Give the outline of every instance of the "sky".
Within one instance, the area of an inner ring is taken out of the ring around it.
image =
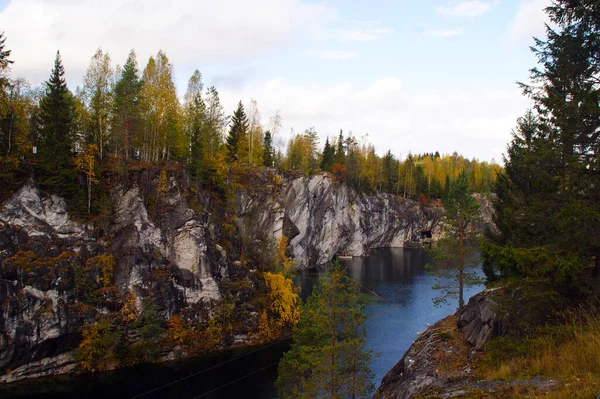
[[[12,76],[27,78],[33,87],[49,79],[56,51],[60,50],[70,90],[80,86],[91,57],[99,47],[110,54],[114,66],[124,63],[130,50],[135,49],[142,70],[148,59],[162,49],[173,63],[178,94],[183,97],[189,79],[196,68],[202,73],[205,87],[216,86],[227,114],[231,114],[240,100],[246,105],[255,98],[265,129],[278,110],[282,118],[282,126],[276,133],[276,142],[283,146],[292,133],[301,133],[312,126],[320,134],[322,146],[326,137],[335,138],[342,128],[345,136],[350,132],[360,141],[372,143],[380,155],[389,150],[398,157],[427,152],[458,153],[470,158],[501,163],[517,119],[532,106],[531,100],[523,96],[516,82],[525,82],[537,61],[529,48],[533,43],[532,37],[544,37],[545,8],[551,0],[218,0],[0,0],[0,26],[6,37],[6,48],[12,50]]]

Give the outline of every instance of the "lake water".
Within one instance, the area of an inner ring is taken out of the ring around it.
[[[269,399],[278,397],[273,384],[277,375],[277,362],[289,346],[289,342],[280,342],[263,347],[226,352],[207,357],[159,365],[148,365],[91,376],[52,378],[13,384],[0,388],[0,398],[76,398],[105,399],[132,398],[147,399],[151,398],[222,399],[241,397],[247,399]],[[385,374],[395,365],[416,337],[417,332],[423,331],[429,325],[454,312],[457,306],[457,300],[436,308],[431,300],[440,293],[431,288],[437,280],[425,271],[424,266],[430,260],[424,250],[414,249],[381,249],[372,251],[371,256],[343,261],[352,277],[358,280],[365,288],[363,292],[373,291],[372,300],[368,302],[365,309],[369,317],[367,323],[367,346],[374,354],[371,368],[375,376],[374,382],[377,387]],[[297,280],[303,287],[302,295],[306,296],[322,274],[315,271],[299,273]],[[465,301],[483,287],[469,287],[465,291]]]

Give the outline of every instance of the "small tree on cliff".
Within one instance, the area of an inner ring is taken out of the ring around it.
[[[358,300],[358,287],[337,262],[330,266],[326,281],[320,286],[315,288],[303,307],[299,322],[293,329],[293,342],[291,347],[279,363],[279,372],[277,384],[281,398],[323,398],[336,399],[369,397],[373,387],[371,380],[372,374],[369,368],[372,353],[364,348],[366,331],[365,324],[366,317]]]
[[[450,183],[447,197],[444,203],[446,214],[443,220],[444,226],[444,236],[438,241],[437,246],[431,253],[435,262],[427,267],[442,280],[432,288],[442,290],[441,295],[433,300],[436,305],[447,302],[447,297],[458,296],[459,311],[464,307],[463,287],[481,283],[481,279],[473,273],[469,273],[466,269],[470,265],[476,264],[479,260],[476,256],[478,249],[474,235],[474,226],[479,218],[479,205],[469,190],[467,175],[462,171],[458,178]]]

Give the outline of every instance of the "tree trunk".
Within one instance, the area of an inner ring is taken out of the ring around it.
[[[596,252],[595,259],[595,266],[592,275],[593,278],[599,278],[600,276],[600,250]]]
[[[87,177],[88,183],[88,218],[90,217],[91,211],[91,197],[92,181],[90,176]]]

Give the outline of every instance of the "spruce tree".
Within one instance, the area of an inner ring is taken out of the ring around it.
[[[343,133],[341,129],[339,135],[337,142],[337,147],[335,153],[334,159],[334,163],[337,163],[341,165],[345,165],[346,161],[346,155],[344,146],[344,142]]]
[[[229,133],[226,139],[226,147],[229,161],[233,161],[238,160],[239,151],[241,146],[245,139],[249,127],[249,123],[242,102],[240,101],[237,108],[234,113],[231,120],[231,125]]]
[[[122,161],[126,162],[134,152],[134,145],[141,129],[141,111],[140,104],[142,83],[139,76],[139,71],[135,53],[132,49],[123,67],[120,77],[115,86],[114,92],[113,115],[113,136],[116,141],[116,148],[120,148],[120,152],[122,157]]]
[[[531,70],[531,84],[521,84],[524,92],[534,100],[534,110],[519,121],[505,161],[506,173],[497,182],[496,221],[501,234],[491,236],[483,251],[485,273],[490,279],[513,276],[530,276],[541,277],[563,286],[575,284],[579,271],[594,258],[596,263],[596,273],[600,272],[600,130],[600,86],[597,79],[600,74],[600,6],[597,1],[585,0],[581,1],[557,0],[546,10],[553,24],[546,29],[547,40],[536,39],[532,49],[538,58],[539,66]]]
[[[326,171],[331,171],[331,168],[334,162],[335,153],[335,149],[332,145],[331,147],[327,136],[323,151],[322,158],[320,165],[321,170]]]
[[[373,389],[372,374],[369,368],[371,353],[365,349],[365,316],[362,305],[358,301],[358,289],[356,284],[341,267],[339,261],[330,265],[326,280],[314,290],[303,306],[299,322],[293,329],[293,342],[290,349],[279,362],[279,374],[277,384],[281,398],[368,398]]]
[[[38,127],[38,182],[43,189],[65,196],[74,205],[83,192],[78,186],[77,175],[72,166],[74,139],[73,135],[74,113],[74,105],[72,95],[68,89],[64,76],[64,69],[59,51],[57,52],[54,65],[49,79],[45,84],[45,94],[39,104]],[[85,202],[82,203],[83,206],[85,210]]]
[[[265,133],[263,140],[263,165],[267,167],[272,167],[274,162],[274,152],[271,133],[268,129]]]

